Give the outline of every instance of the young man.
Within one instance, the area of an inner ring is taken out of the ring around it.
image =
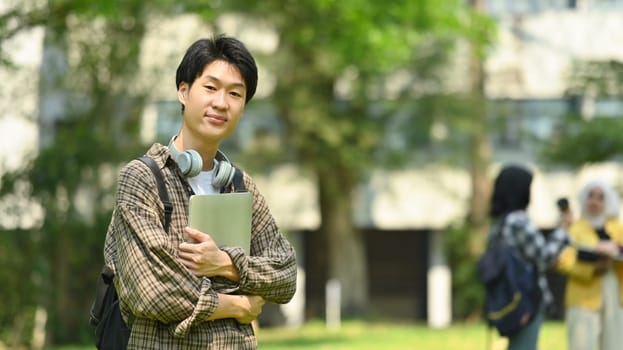
[[[136,159],[121,169],[115,208],[105,242],[105,262],[115,273],[115,283],[124,317],[131,327],[128,349],[255,349],[257,344],[251,323],[260,313],[264,302],[286,303],[293,297],[296,283],[296,263],[294,250],[278,229],[263,197],[248,174],[243,175],[244,186],[253,196],[251,252],[248,256],[241,247],[219,247],[209,234],[187,227],[190,194],[230,192],[233,184],[217,185],[218,172],[228,172],[227,161],[218,150],[219,144],[235,130],[247,103],[255,93],[257,81],[257,67],[252,56],[238,39],[220,36],[212,39],[200,39],[189,47],[177,70],[176,79],[178,98],[182,106],[182,123],[180,132],[167,147],[155,143],[147,153],[161,169],[173,208],[169,228],[164,228],[164,208],[158,193],[155,179],[146,165]],[[194,243],[184,242],[189,237]]]

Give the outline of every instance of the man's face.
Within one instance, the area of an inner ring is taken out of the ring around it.
[[[243,79],[237,67],[221,60],[217,60],[207,65],[200,76],[195,79],[191,87],[185,82],[181,83],[178,90],[178,100],[185,106],[183,114],[184,122],[184,127],[198,142],[217,145],[234,131],[243,113],[245,105],[246,89]]]

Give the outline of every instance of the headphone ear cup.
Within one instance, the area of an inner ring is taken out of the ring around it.
[[[213,185],[219,188],[223,188],[228,186],[232,183],[235,172],[235,168],[228,161],[222,160],[218,163],[218,167],[215,171],[213,181]]]
[[[201,172],[202,166],[202,159],[198,152],[194,150],[190,149],[179,154],[175,159],[180,169],[184,175],[188,177],[192,177],[197,176]]]

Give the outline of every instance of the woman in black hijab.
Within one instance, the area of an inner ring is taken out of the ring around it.
[[[526,315],[524,327],[509,337],[509,350],[520,349],[524,350],[537,349],[539,329],[543,320],[544,309],[552,304],[553,297],[549,289],[545,275],[546,270],[555,263],[559,254],[568,243],[568,238],[566,230],[571,221],[570,215],[561,218],[559,227],[546,238],[529,218],[526,211],[530,201],[530,189],[533,177],[531,172],[523,167],[515,165],[509,165],[504,167],[495,179],[493,194],[491,199],[490,214],[492,222],[489,239],[500,238],[504,244],[516,248],[524,262],[535,267],[538,275],[538,282],[541,293],[540,311],[533,315]]]

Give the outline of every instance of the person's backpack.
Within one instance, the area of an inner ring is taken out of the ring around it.
[[[96,345],[97,349],[124,350],[126,349],[131,330],[126,324],[122,318],[116,291],[113,282],[114,272],[104,265],[97,283],[96,290],[96,297],[91,309],[90,316],[90,324],[95,327]]]
[[[90,311],[90,323],[95,329],[96,347],[100,350],[125,350],[131,333],[131,328],[127,326],[122,317],[116,290],[113,283],[114,273],[105,264],[100,273],[96,287],[96,295]],[[151,157],[145,156],[137,158],[149,167],[155,178],[160,199],[164,205],[165,211],[164,227],[167,232],[171,219],[172,207],[160,168]]]
[[[513,335],[529,322],[538,311],[541,296],[538,281],[538,276],[535,265],[525,261],[520,255],[519,251],[514,247],[504,244],[500,231],[490,241],[485,252],[478,261],[477,269],[480,279],[484,286],[485,291],[484,310],[484,316],[489,326],[495,328],[501,336],[508,336]],[[528,322],[521,323],[525,315]]]

